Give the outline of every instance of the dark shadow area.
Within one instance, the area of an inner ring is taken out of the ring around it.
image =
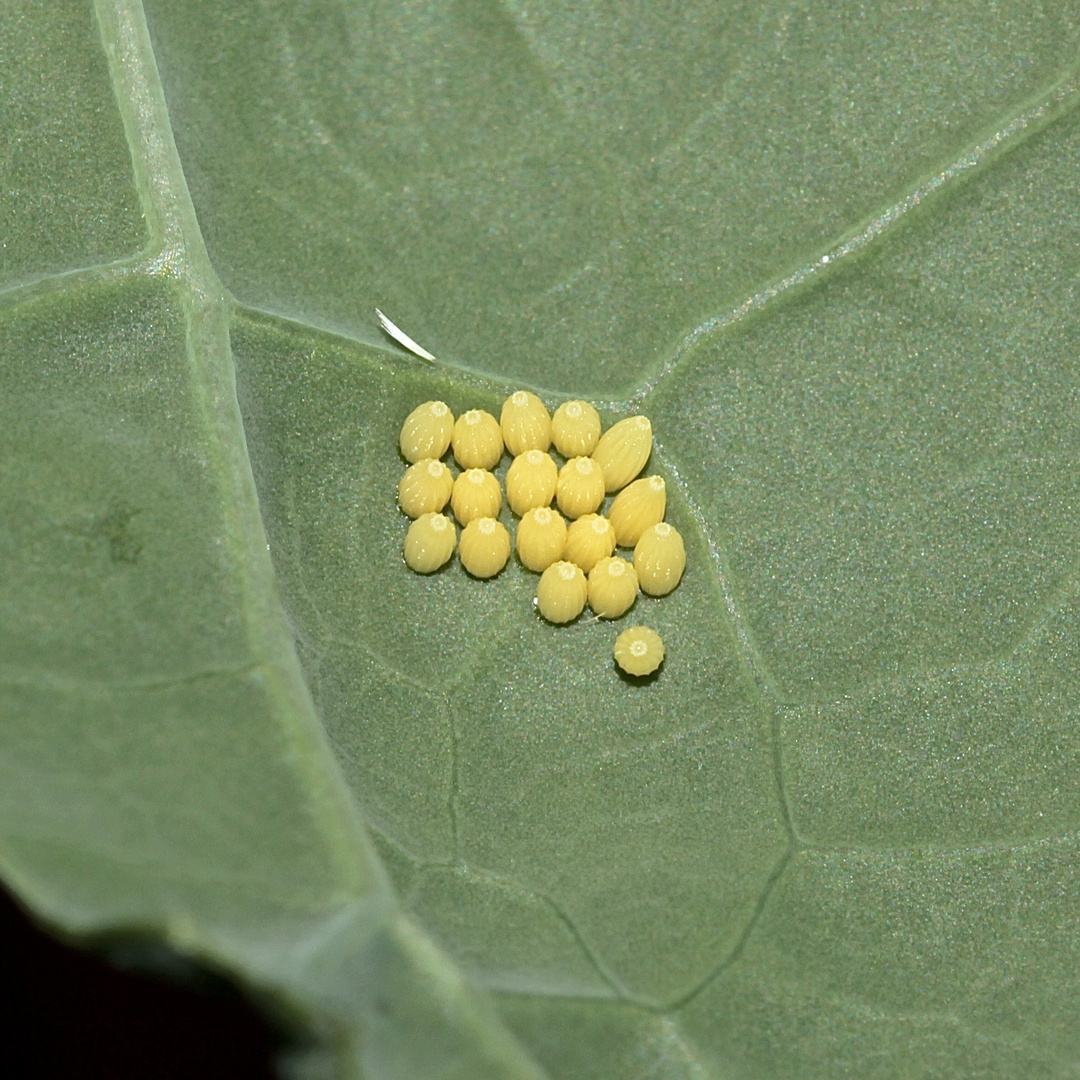
[[[656,682],[664,672],[666,661],[662,661],[658,668],[650,674],[642,676],[636,676],[628,673],[621,668],[616,661],[612,660],[611,666],[615,673],[622,682],[629,685],[642,687],[650,685]]]
[[[283,1035],[260,1015],[227,981],[185,960],[163,946],[141,943],[119,944],[109,950],[113,964],[99,953],[64,945],[38,928],[4,890],[0,890],[0,1041],[5,1075],[13,1080],[135,1080],[271,1080],[277,1076],[272,1060],[287,1045]],[[152,977],[131,969],[152,967]]]

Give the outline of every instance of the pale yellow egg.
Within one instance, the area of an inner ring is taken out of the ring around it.
[[[515,457],[506,474],[506,491],[508,504],[513,512],[521,517],[529,509],[549,505],[556,492],[558,479],[558,468],[550,455],[534,448]]]
[[[580,567],[585,573],[589,573],[598,561],[613,554],[616,544],[615,532],[609,521],[601,515],[590,513],[579,518],[569,526],[564,558]]]
[[[454,425],[454,417],[446,404],[441,401],[429,401],[420,405],[409,414],[402,427],[399,439],[400,452],[409,462],[414,463],[426,458],[438,459],[444,455],[450,444]]]
[[[451,442],[455,458],[462,469],[478,468],[492,470],[500,459],[503,451],[503,442],[500,424],[491,414],[483,410],[473,409],[462,414],[454,425]]]
[[[443,462],[429,458],[420,460],[407,469],[399,484],[398,500],[402,510],[411,518],[416,518],[425,513],[441,511],[450,499],[454,481],[450,470]]]
[[[629,562],[616,556],[609,556],[600,559],[588,574],[588,604],[599,617],[612,619],[621,617],[634,605],[638,592],[638,581],[636,572]]]
[[[451,507],[457,520],[464,525],[479,517],[496,517],[502,505],[502,489],[496,476],[491,472],[484,469],[474,468],[463,472],[453,481],[451,500]]]
[[[541,399],[534,394],[520,390],[510,396],[503,405],[500,418],[503,440],[510,453],[516,456],[531,450],[547,451],[551,443],[551,418]]]
[[[644,416],[633,416],[618,422],[602,435],[592,455],[592,459],[600,466],[604,473],[606,492],[611,493],[621,489],[638,475],[647,463],[652,447],[652,429],[650,421]]]
[[[575,457],[565,463],[558,475],[556,499],[559,508],[568,518],[576,518],[584,514],[596,511],[602,503],[605,495],[605,484],[603,470],[587,457]]]
[[[589,403],[581,400],[566,401],[558,407],[552,419],[552,438],[556,448],[562,455],[568,458],[588,455],[592,453],[600,437],[602,424],[599,415],[594,407]]]
[[[536,572],[543,572],[554,562],[561,559],[566,545],[567,529],[565,521],[557,511],[545,506],[526,511],[517,526],[516,545],[519,557],[526,568]]]
[[[417,573],[431,573],[443,566],[452,556],[456,543],[456,529],[449,518],[439,513],[425,513],[411,523],[405,538],[403,553],[407,565]]]
[[[647,528],[662,521],[666,511],[666,486],[663,478],[655,475],[633,481],[616,495],[607,514],[616,532],[617,544],[621,546],[633,547]]]
[[[579,566],[565,561],[557,561],[549,566],[542,574],[537,590],[537,606],[541,616],[554,623],[566,623],[577,617],[584,610],[588,590],[586,578]]]
[[[640,677],[651,674],[658,669],[665,657],[665,648],[662,640],[656,632],[649,628],[641,626],[636,626],[623,631],[616,640],[614,647],[614,658],[621,669],[631,675]]]
[[[502,570],[508,560],[511,548],[509,534],[501,523],[490,517],[481,517],[471,521],[462,531],[459,547],[459,555],[463,566],[473,576],[479,578],[490,578]]]
[[[676,529],[668,523],[661,522],[645,530],[635,547],[633,561],[642,591],[653,596],[662,596],[668,594],[678,585],[686,567],[686,555],[683,539]]]

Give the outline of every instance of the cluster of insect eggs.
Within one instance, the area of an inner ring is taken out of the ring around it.
[[[399,505],[412,520],[404,544],[404,560],[416,573],[432,573],[447,563],[457,548],[462,565],[474,578],[492,578],[504,568],[511,553],[510,535],[498,518],[503,503],[503,489],[493,471],[506,449],[514,456],[506,475],[506,502],[519,519],[515,547],[524,567],[541,574],[535,602],[542,617],[559,625],[579,617],[587,603],[600,618],[617,619],[631,610],[639,591],[663,597],[677,586],[685,568],[685,548],[679,532],[666,522],[666,485],[659,475],[637,479],[652,453],[652,423],[641,415],[618,421],[604,433],[597,409],[585,401],[566,401],[551,415],[537,396],[521,389],[505,400],[498,420],[488,412],[474,408],[455,418],[446,403],[429,400],[412,411],[403,424],[399,442],[401,453],[410,464],[399,484]],[[652,673],[664,658],[663,644],[653,630],[635,626],[618,637],[615,656],[622,669],[637,675]],[[450,449],[461,470],[456,479],[442,459]],[[633,547],[632,561],[615,555],[616,547]],[[454,523],[443,511],[448,503],[462,530],[459,541]],[[566,460],[560,469],[548,451],[552,446]],[[616,493],[606,516],[599,512],[606,496]]]

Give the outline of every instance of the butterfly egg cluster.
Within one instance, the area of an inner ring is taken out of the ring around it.
[[[498,576],[514,548],[523,567],[540,575],[535,602],[539,614],[550,623],[562,625],[577,619],[588,605],[599,619],[619,619],[634,607],[639,591],[655,598],[669,594],[680,582],[686,567],[685,545],[677,530],[666,521],[666,486],[662,476],[640,476],[652,454],[653,436],[650,419],[640,415],[623,418],[604,432],[598,411],[587,401],[564,401],[552,416],[537,395],[521,389],[507,397],[497,419],[489,412],[472,408],[456,418],[443,401],[425,402],[407,415],[398,440],[402,456],[410,463],[399,485],[398,502],[411,521],[404,543],[405,564],[418,573],[429,574],[445,566],[456,550],[464,570],[477,580]],[[643,626],[619,634],[615,647],[615,661],[630,675],[646,675],[658,669],[665,652],[658,634]],[[515,538],[498,518],[503,509],[504,491],[494,471],[507,450],[513,458],[506,473],[505,502],[518,520]],[[456,478],[442,459],[451,450],[460,471]],[[634,549],[626,559],[614,553],[618,547]],[[444,511],[448,503],[462,535]]]

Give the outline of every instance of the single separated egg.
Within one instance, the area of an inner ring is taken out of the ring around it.
[[[614,658],[619,667],[628,674],[635,676],[649,675],[658,669],[665,657],[665,650],[661,636],[651,629],[643,626],[636,626],[623,631],[616,640],[614,647]]]

